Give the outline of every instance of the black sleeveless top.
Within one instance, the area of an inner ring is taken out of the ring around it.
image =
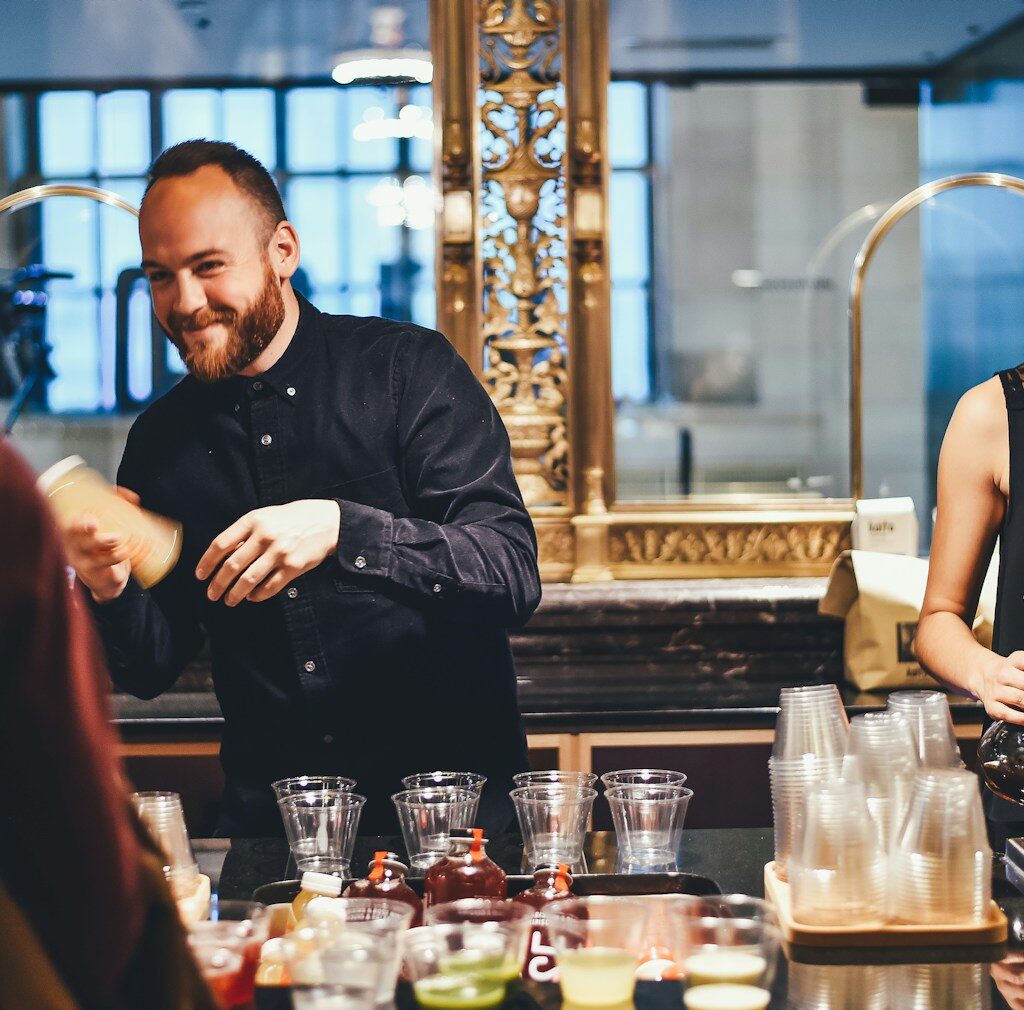
[[[1015,651],[1024,650],[1024,363],[1014,368],[997,373],[1003,388],[1007,410],[1009,441],[1009,498],[999,537],[999,566],[993,636],[993,649],[998,655],[1007,656]],[[985,789],[986,814],[995,821],[1024,821],[1024,808],[998,798]],[[984,729],[993,722],[986,715]]]

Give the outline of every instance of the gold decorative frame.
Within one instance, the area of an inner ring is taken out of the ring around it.
[[[437,150],[442,199],[437,275],[439,324],[485,383],[509,430],[516,474],[538,531],[542,577],[547,581],[605,581],[614,579],[825,574],[849,541],[850,501],[711,502],[617,506],[612,500],[614,457],[611,363],[607,133],[608,0],[431,0],[431,36],[435,60],[434,103],[441,130]]]

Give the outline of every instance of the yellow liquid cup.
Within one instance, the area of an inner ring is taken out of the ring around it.
[[[87,466],[79,456],[71,456],[51,466],[39,479],[38,486],[48,499],[59,526],[66,528],[86,514],[95,516],[99,523],[99,532],[117,534],[125,538],[133,576],[144,589],[159,583],[173,568],[179,558],[182,542],[182,527],[180,523],[148,511],[121,498],[101,474]]]

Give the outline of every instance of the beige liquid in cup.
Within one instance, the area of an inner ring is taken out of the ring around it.
[[[598,1005],[609,1006],[631,1001],[635,986],[637,958],[634,954],[619,948],[592,947],[564,951],[559,955],[560,983],[564,1000],[573,1004],[593,1006]]]
[[[691,985],[723,984],[727,983],[753,985],[759,981],[766,969],[766,960],[759,955],[740,951],[721,950],[698,953],[684,959],[683,969]]]
[[[70,456],[49,468],[38,480],[39,488],[48,499],[59,525],[65,528],[86,514],[96,516],[101,533],[115,533],[125,537],[133,576],[144,589],[156,584],[172,570],[179,557],[182,543],[182,527],[180,523],[148,511],[121,498],[101,474],[87,466],[79,456]]]

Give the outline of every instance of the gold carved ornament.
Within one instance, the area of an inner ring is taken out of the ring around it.
[[[527,506],[564,508],[569,502],[569,442],[566,404],[567,258],[564,91],[560,78],[561,43],[560,3],[549,0],[482,0],[480,8],[481,160],[484,381],[509,433],[515,474]]]

